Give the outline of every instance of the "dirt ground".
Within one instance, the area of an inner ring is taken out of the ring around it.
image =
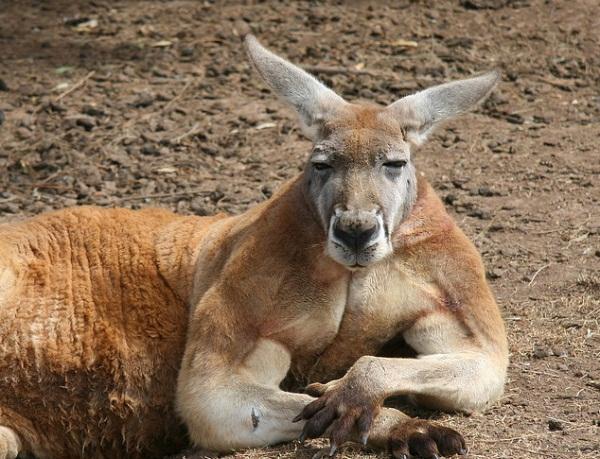
[[[600,458],[600,3],[596,0],[467,0],[374,2],[316,2],[108,1],[1,1],[0,7],[0,221],[79,204],[132,207],[163,206],[185,213],[241,212],[268,197],[281,183],[297,173],[309,149],[292,115],[265,87],[246,60],[233,26],[236,20],[244,20],[267,46],[310,69],[348,99],[364,98],[386,104],[419,88],[493,68],[501,69],[504,80],[483,107],[444,126],[416,156],[417,166],[427,175],[459,223],[483,253],[492,286],[503,309],[509,332],[511,362],[506,394],[488,413],[470,416],[419,412],[456,428],[468,438],[471,458]],[[294,445],[238,453],[236,457],[309,457],[322,442],[314,441],[304,448]],[[379,457],[346,447],[343,457]]]

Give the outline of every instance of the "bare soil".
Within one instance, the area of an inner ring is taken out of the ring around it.
[[[247,62],[234,29],[235,21],[245,20],[264,43],[315,73],[348,99],[365,98],[385,104],[420,88],[495,67],[503,72],[503,82],[479,111],[461,117],[440,129],[427,146],[416,153],[416,162],[444,199],[456,219],[480,249],[509,330],[511,362],[506,394],[489,412],[471,416],[418,412],[459,429],[469,441],[471,458],[600,458],[600,3],[596,0],[462,0],[375,2],[295,2],[290,0],[257,2],[141,1],[1,1],[0,13],[0,221],[69,206],[87,204],[130,207],[163,206],[184,213],[240,212],[269,197],[274,189],[298,172],[310,147],[298,130],[294,116],[268,91]],[[238,453],[236,457],[310,457],[322,441],[314,441],[304,448],[294,445]],[[386,457],[348,447],[341,452],[346,458]]]

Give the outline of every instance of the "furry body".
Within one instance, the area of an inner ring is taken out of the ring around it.
[[[240,217],[181,217],[162,210],[131,211],[119,209],[79,208],[51,213],[17,223],[0,226],[0,423],[18,432],[24,448],[40,457],[159,457],[185,445],[184,429],[175,414],[174,389],[185,346],[190,358],[203,359],[208,372],[212,358],[224,359],[228,366],[256,365],[261,374],[270,373],[251,361],[252,351],[271,341],[281,344],[284,368],[272,382],[277,385],[288,371],[302,382],[327,380],[342,375],[360,356],[373,354],[400,332],[451,320],[452,329],[439,334],[451,350],[454,340],[459,348],[472,341],[474,350],[479,347],[478,336],[491,338],[485,345],[501,366],[505,365],[506,343],[502,336],[492,339],[502,324],[491,295],[481,298],[481,289],[487,290],[478,254],[443,209],[442,204],[422,178],[415,212],[397,232],[397,253],[387,264],[368,274],[351,274],[329,259],[317,256],[324,251],[318,232],[305,231],[310,224],[309,209],[298,206],[300,180],[296,178],[271,199]],[[221,290],[234,300],[230,305],[213,305],[210,295]],[[266,221],[279,226],[279,240],[263,236],[272,230]],[[189,381],[201,388],[217,384],[213,376],[203,381]],[[296,245],[285,243],[289,234],[299,234]],[[431,264],[425,251],[435,251],[437,263]],[[189,315],[194,329],[186,341]],[[480,398],[485,401],[498,395],[482,394]],[[250,432],[252,419],[249,412],[246,420]],[[211,435],[208,424],[201,435]],[[501,382],[493,390],[502,391]]]
[[[192,444],[221,452],[273,444],[294,439],[329,435],[332,455],[343,442],[352,440],[389,450],[398,459],[465,453],[465,442],[458,432],[431,422],[411,419],[400,411],[381,407],[388,397],[407,394],[420,403],[447,410],[480,411],[503,392],[508,356],[504,324],[486,281],[480,255],[449,216],[428,183],[415,172],[409,149],[423,141],[436,123],[470,108],[487,95],[499,78],[495,72],[430,88],[385,106],[348,103],[305,72],[265,49],[250,35],[245,40],[250,58],[270,86],[294,107],[314,145],[304,171],[270,199],[239,216],[183,217],[161,210],[132,211],[89,208],[70,209],[0,226],[0,459],[14,459],[18,452],[32,452],[41,459],[81,457],[159,457],[177,450],[186,443],[184,424]],[[401,337],[419,358],[377,356],[383,348],[390,351]],[[311,383],[306,394],[282,390],[285,377],[290,386]]]

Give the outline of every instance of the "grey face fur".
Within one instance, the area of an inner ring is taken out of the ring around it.
[[[477,77],[436,86],[399,100],[386,107],[362,104],[350,104],[307,73],[262,47],[252,35],[248,35],[245,42],[249,56],[267,83],[298,111],[304,132],[315,143],[304,173],[305,196],[318,217],[327,235],[327,254],[341,264],[353,269],[367,266],[381,260],[393,252],[391,234],[409,214],[416,199],[416,174],[410,155],[410,146],[421,144],[436,123],[467,110],[485,98],[497,82],[499,76],[495,71]]]
[[[305,187],[308,198],[328,235],[327,240],[327,253],[338,262],[353,268],[363,267],[383,258],[393,250],[390,236],[399,223],[408,215],[416,196],[416,180],[414,167],[410,159],[409,144],[385,131],[374,128],[356,128],[349,126],[336,128],[324,138],[316,141],[304,173]]]

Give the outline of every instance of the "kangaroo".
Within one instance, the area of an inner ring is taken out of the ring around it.
[[[503,393],[508,359],[505,326],[486,280],[480,255],[445,210],[439,198],[411,161],[411,148],[422,144],[437,123],[468,110],[485,98],[500,78],[496,72],[436,86],[383,106],[347,102],[312,76],[264,48],[252,34],[244,41],[251,61],[271,88],[297,111],[303,130],[314,143],[304,170],[264,202],[237,216],[183,217],[158,209],[138,211],[84,207],[63,210],[0,226],[0,459],[15,458],[18,453],[31,453],[40,458],[101,457],[160,457],[184,447],[189,439],[197,447],[223,452],[327,435],[331,444],[322,454],[331,456],[347,440],[389,450],[394,458],[447,456],[466,453],[465,439],[454,430],[383,405],[387,397],[409,395],[417,404],[453,411],[482,410]],[[285,390],[309,383],[303,393]],[[404,347],[414,355],[401,356]]]

